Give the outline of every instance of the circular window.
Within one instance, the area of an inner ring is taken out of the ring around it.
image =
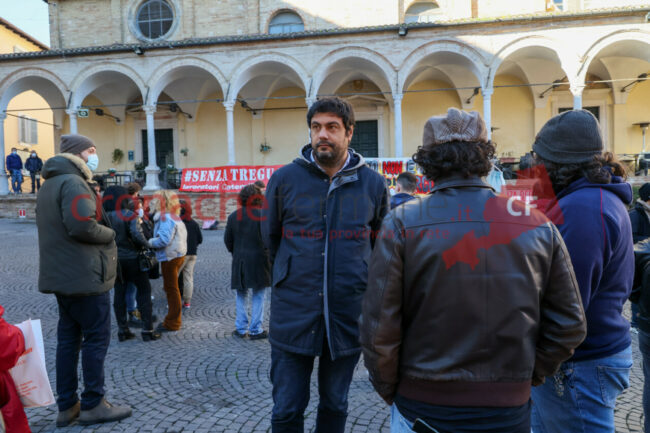
[[[140,7],[137,13],[137,27],[141,34],[146,38],[154,40],[165,36],[171,29],[174,19],[172,7],[164,0],[146,0]]]

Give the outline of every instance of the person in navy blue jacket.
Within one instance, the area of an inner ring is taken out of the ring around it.
[[[12,188],[14,194],[21,194],[22,182],[23,182],[22,171],[23,165],[22,160],[18,154],[16,148],[12,148],[10,154],[6,158],[6,170],[10,173],[12,181]]]
[[[31,193],[33,194],[40,189],[40,173],[42,169],[43,165],[43,161],[37,155],[36,151],[32,151],[29,158],[25,162],[25,169],[30,172],[31,182]]]
[[[556,196],[548,205],[546,214],[557,224],[569,252],[579,286],[587,322],[587,337],[575,351],[574,356],[562,365],[558,373],[533,391],[533,406],[532,424],[534,433],[553,433],[581,431],[592,433],[614,432],[614,410],[617,396],[629,386],[629,373],[632,363],[630,324],[622,315],[622,309],[631,292],[634,273],[634,258],[632,230],[626,207],[633,199],[632,187],[624,180],[625,170],[610,152],[603,153],[603,142],[597,119],[587,110],[575,110],[563,113],[549,120],[537,135],[533,146],[536,162],[542,164],[549,178]]]
[[[415,194],[417,186],[417,179],[416,175],[410,172],[401,172],[396,179],[396,193],[391,197],[390,204],[391,210],[398,206],[415,198],[414,194]]]
[[[308,111],[307,120],[311,133],[311,143],[303,147],[298,158],[275,172],[267,185],[266,196],[268,206],[263,213],[262,234],[273,264],[270,322],[271,364],[271,378],[273,389],[272,429],[273,433],[303,431],[304,411],[309,400],[310,379],[315,357],[319,357],[319,403],[315,432],[340,433],[344,431],[347,414],[347,396],[353,373],[360,355],[358,320],[361,312],[361,302],[366,286],[373,236],[379,229],[388,208],[388,194],[384,178],[365,165],[363,157],[349,148],[354,126],[354,114],[350,105],[339,98],[325,98],[314,103]]]

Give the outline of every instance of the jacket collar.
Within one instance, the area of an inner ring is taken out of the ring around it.
[[[494,189],[481,178],[477,177],[464,178],[464,176],[456,175],[439,179],[435,182],[434,187],[431,192],[432,193],[445,189],[453,188],[474,187],[485,188],[490,189],[494,191]]]
[[[88,167],[83,159],[73,154],[69,153],[61,153],[57,155],[66,159],[73,163],[73,164],[80,172],[82,176],[87,181],[92,181],[92,171]]]
[[[348,159],[345,166],[333,177],[349,175],[353,173],[358,169],[365,165],[365,160],[361,154],[356,153],[353,149],[349,148],[348,153]],[[311,153],[312,149],[311,144],[306,144],[301,150],[298,157],[293,161],[304,166],[313,168],[323,175],[327,176],[311,157]]]

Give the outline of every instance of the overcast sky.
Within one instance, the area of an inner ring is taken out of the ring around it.
[[[49,46],[50,42],[48,11],[48,5],[42,0],[0,0],[0,16],[36,39]]]

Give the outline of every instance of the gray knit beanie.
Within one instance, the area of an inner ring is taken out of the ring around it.
[[[603,153],[603,141],[598,121],[591,112],[583,109],[567,111],[551,118],[542,128],[537,135],[532,150],[543,159],[553,162],[563,164],[581,163],[590,161],[595,156]]]
[[[75,155],[79,155],[85,150],[92,147],[96,147],[92,140],[82,135],[74,134],[70,134],[66,135],[62,135],[61,138],[60,149],[61,153],[70,153]]]

